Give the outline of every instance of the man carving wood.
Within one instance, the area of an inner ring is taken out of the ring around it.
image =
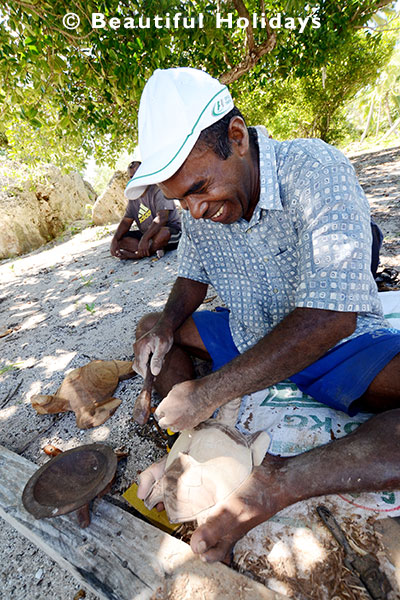
[[[144,87],[139,114],[139,143],[143,162],[125,191],[128,198],[140,196],[147,185],[157,183],[166,198],[178,198],[184,211],[178,276],[163,312],[146,315],[139,323],[135,347],[135,368],[144,375],[149,359],[157,390],[164,399],[155,412],[161,426],[181,430],[195,426],[228,401],[289,379],[320,402],[354,415],[361,410],[378,413],[351,435],[295,457],[283,458],[267,454],[262,463],[228,500],[215,506],[205,523],[193,533],[191,549],[206,561],[226,560],[234,543],[251,528],[298,500],[331,493],[400,489],[400,332],[390,328],[384,318],[371,272],[371,232],[368,202],[345,155],[320,140],[274,141],[259,129],[246,126],[226,87],[200,70],[182,68],[156,71]],[[197,311],[211,283],[228,308],[219,312]],[[213,360],[213,373],[195,380],[191,356]],[[151,484],[161,475],[156,464],[142,474],[138,494],[144,498]],[[156,153],[151,141],[159,139]]]

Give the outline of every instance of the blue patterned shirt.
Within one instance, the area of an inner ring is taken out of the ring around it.
[[[179,247],[179,276],[212,285],[230,310],[230,327],[234,341],[240,352],[244,352],[263,337],[297,307],[305,307],[358,313],[357,328],[351,337],[387,326],[370,269],[372,244],[369,205],[349,160],[338,150],[318,139],[302,139],[280,142],[270,139],[257,129],[259,148],[260,178],[260,197],[250,221],[243,219],[231,224],[223,224],[201,219],[195,220],[188,211],[183,211],[182,219],[183,233]]]

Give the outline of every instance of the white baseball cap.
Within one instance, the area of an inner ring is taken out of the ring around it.
[[[199,137],[201,131],[218,121],[234,107],[233,101],[227,87],[203,71],[191,68],[184,67],[161,70],[157,69],[146,83],[141,98],[138,116],[139,146],[142,163],[126,187],[125,196],[129,199],[139,198],[148,186],[169,179],[183,164]]]

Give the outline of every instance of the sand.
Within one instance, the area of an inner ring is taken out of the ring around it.
[[[27,255],[0,262],[0,337],[1,352],[0,367],[0,444],[40,465],[48,459],[41,449],[49,442],[64,450],[83,444],[99,441],[130,452],[130,456],[119,465],[117,480],[110,497],[118,498],[135,479],[138,471],[164,454],[165,442],[153,425],[139,426],[132,421],[133,402],[143,383],[140,377],[120,383],[114,395],[122,400],[122,404],[108,421],[98,428],[82,431],[76,427],[74,413],[38,416],[31,407],[30,398],[33,394],[55,392],[67,371],[96,359],[131,359],[135,325],[146,312],[161,310],[177,274],[177,251],[169,252],[160,260],[150,258],[139,261],[120,261],[109,254],[111,238],[116,226],[85,228],[74,236],[70,234]],[[13,528],[1,521],[0,536],[0,598],[18,600],[49,599],[72,600],[82,587],[48,557],[18,534]],[[400,269],[400,147],[357,155],[352,158],[371,204],[372,212],[385,233],[382,261],[383,265]],[[93,600],[97,597],[88,591],[85,598]],[[216,296],[210,288],[208,297]]]

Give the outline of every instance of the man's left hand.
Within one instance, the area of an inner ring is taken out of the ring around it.
[[[119,257],[121,260],[134,259],[142,258],[142,256],[138,256],[138,253],[136,252],[132,252],[123,248],[122,247],[119,251]]]
[[[137,254],[140,255],[140,259],[141,258],[145,256],[150,256],[151,246],[151,238],[147,240],[145,236],[143,236],[139,242],[138,247]]]
[[[203,383],[204,379],[190,380],[175,385],[159,405],[154,414],[162,428],[169,428],[173,431],[179,431],[192,428],[211,417],[213,413],[223,402],[218,402],[214,398],[210,398],[206,391],[206,387]]]

